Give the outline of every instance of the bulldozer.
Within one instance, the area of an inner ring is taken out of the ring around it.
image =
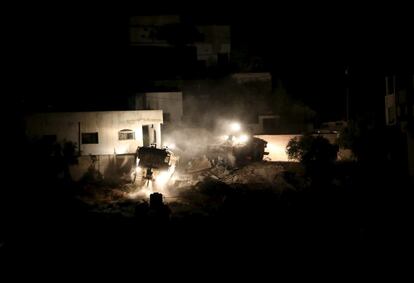
[[[258,138],[252,136],[242,135],[239,136],[231,135],[226,137],[226,139],[223,143],[214,145],[208,146],[207,151],[207,157],[213,165],[222,164],[228,167],[237,167],[245,165],[251,162],[264,160],[263,157],[269,153],[265,151],[268,142]]]
[[[151,186],[155,189],[158,188],[162,188],[168,185],[175,171],[176,164],[178,160],[178,156],[177,158],[172,151],[167,148],[158,148],[154,145],[143,147],[138,147],[136,154],[136,162],[135,173],[133,179],[133,183],[137,184],[140,186]]]

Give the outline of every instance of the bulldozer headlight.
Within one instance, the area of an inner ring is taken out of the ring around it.
[[[240,123],[234,122],[230,124],[230,129],[232,132],[236,132],[240,131],[241,127]]]
[[[239,138],[239,142],[242,143],[246,143],[249,139],[249,137],[245,134],[241,135]]]

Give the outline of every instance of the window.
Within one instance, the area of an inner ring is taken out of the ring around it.
[[[395,122],[395,111],[394,107],[390,107],[387,109],[388,119],[388,124],[394,124]]]
[[[153,133],[153,138],[154,142],[152,143],[157,144],[157,136],[156,131],[154,125],[151,125],[151,126]]]
[[[163,121],[166,122],[170,122],[171,121],[171,117],[170,113],[165,113],[164,111],[163,116]]]
[[[92,132],[94,133],[82,133],[82,144],[97,144],[99,143],[98,138],[98,133],[96,132]]]
[[[149,130],[150,130],[148,125],[144,125],[146,126],[142,126],[143,136],[143,146],[149,146],[150,144],[150,137]]]
[[[119,140],[134,140],[135,138],[135,132],[132,130],[128,129],[124,129],[120,131],[119,130],[118,137],[119,135]]]

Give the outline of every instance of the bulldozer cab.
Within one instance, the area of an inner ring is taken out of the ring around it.
[[[139,166],[141,167],[159,169],[167,169],[171,166],[172,156],[172,152],[165,148],[163,149],[157,148],[152,146],[150,147],[142,147],[138,148],[136,156],[139,161]]]

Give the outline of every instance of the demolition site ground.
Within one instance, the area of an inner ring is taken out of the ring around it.
[[[337,162],[330,169],[315,176],[309,176],[300,163],[262,161],[231,169],[218,166],[190,173],[178,167],[175,183],[161,191],[162,197],[156,194],[151,198],[149,188],[141,188],[129,182],[111,184],[101,180],[95,182],[81,183],[45,175],[52,170],[45,170],[46,164],[36,167],[22,179],[22,190],[12,198],[17,201],[7,206],[8,212],[12,217],[7,227],[3,250],[15,255],[34,254],[47,251],[53,255],[88,251],[94,255],[109,252],[131,252],[147,256],[154,253],[168,254],[185,251],[199,255],[224,251],[265,251],[271,254],[284,249],[296,249],[300,247],[317,247],[332,245],[348,252],[362,253],[369,254],[368,250],[393,235],[396,230],[405,228],[402,212],[407,206],[401,203],[400,190],[396,189],[391,195],[386,184],[394,184],[395,179],[378,178],[386,168],[365,168],[353,162]]]

